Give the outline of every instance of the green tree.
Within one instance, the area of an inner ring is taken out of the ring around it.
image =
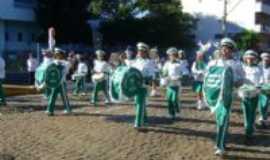
[[[87,6],[90,0],[75,0],[77,1],[71,0],[37,0],[37,6],[35,10],[36,14],[36,19],[42,30],[41,35],[40,33],[39,41],[47,42],[47,31],[49,27],[53,26],[56,30],[56,36],[57,42],[62,43],[69,43],[78,42],[91,43],[91,31],[86,21],[88,18],[89,14],[87,10]]]
[[[166,47],[174,45],[175,46],[185,48],[190,48],[194,47],[193,31],[195,27],[195,22],[192,16],[183,12],[181,2],[178,0],[139,0],[135,1],[119,0],[110,1],[104,0],[92,0],[89,6],[89,10],[93,18],[102,17],[102,14],[107,14],[110,18],[106,20],[102,26],[101,31],[104,37],[104,43],[110,44],[112,45],[117,43],[126,44],[134,44],[139,41],[143,41],[148,43],[152,45],[157,45],[160,47]],[[148,13],[140,18],[134,16],[136,15],[144,14],[142,13]]]
[[[236,35],[235,39],[236,39],[238,49],[239,49],[243,51],[244,51],[248,49],[252,49],[257,50],[258,48],[258,46],[257,45],[260,40],[260,38],[259,34],[253,31],[249,30],[244,30],[244,31]]]

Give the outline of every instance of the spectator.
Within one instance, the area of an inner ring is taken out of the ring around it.
[[[35,79],[34,77],[36,68],[38,67],[38,63],[37,59],[34,58],[32,54],[33,53],[29,53],[29,55],[27,61],[27,70],[29,74],[29,78],[28,80],[29,84],[34,84]]]
[[[4,95],[4,93],[2,84],[5,77],[5,63],[4,59],[0,56],[0,105],[6,105],[5,93]]]

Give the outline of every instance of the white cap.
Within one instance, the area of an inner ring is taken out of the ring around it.
[[[96,50],[95,54],[99,56],[104,56],[105,55],[105,51],[101,50]]]
[[[149,47],[146,43],[140,42],[137,44],[137,48],[138,50],[147,51],[149,50]]]
[[[259,56],[263,59],[269,59],[270,57],[270,53],[266,52],[264,52]]]
[[[178,54],[178,52],[177,48],[173,47],[169,47],[171,48],[168,48],[166,52],[168,54],[166,55]]]
[[[221,41],[221,46],[227,46],[233,49],[236,49],[237,48],[236,44],[232,39],[228,38],[223,38]]]
[[[244,53],[243,57],[245,58],[252,57],[257,58],[258,54],[258,53],[253,50],[248,50]]]
[[[65,53],[65,51],[63,49],[59,48],[55,48],[54,51],[54,53]]]

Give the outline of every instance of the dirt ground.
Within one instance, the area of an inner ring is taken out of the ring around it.
[[[195,109],[195,96],[189,89],[185,89],[181,98],[182,102],[182,109],[181,118],[177,118],[174,122],[167,118],[167,108],[163,97],[151,98],[148,106],[149,122],[149,126],[143,131],[138,131],[133,128],[134,114],[134,108],[132,104],[126,104],[94,107],[90,105],[87,98],[81,98],[71,97],[71,103],[74,107],[74,114],[69,116],[62,115],[62,110],[57,110],[56,117],[47,117],[44,111],[46,104],[41,96],[29,96],[8,98],[9,106],[0,108],[0,160],[9,160],[13,159],[20,160],[200,160],[223,159],[234,160],[238,159],[249,160],[270,160],[270,129],[260,130],[256,130],[254,142],[246,146],[243,141],[243,122],[242,113],[239,107],[239,103],[233,104],[233,112],[231,116],[230,134],[227,147],[228,152],[222,159],[214,156],[214,146],[213,141],[215,137],[215,122],[209,110],[199,111]],[[58,102],[58,109],[61,108],[61,103]]]

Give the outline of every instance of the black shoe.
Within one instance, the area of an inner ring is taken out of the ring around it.
[[[253,144],[254,138],[255,137],[251,136],[246,135],[244,139],[244,143],[245,145],[249,145]]]
[[[267,129],[267,126],[265,122],[263,121],[259,121],[259,123],[256,127],[256,128],[261,129]]]
[[[53,112],[49,112],[46,114],[50,117],[54,116],[54,113]]]

